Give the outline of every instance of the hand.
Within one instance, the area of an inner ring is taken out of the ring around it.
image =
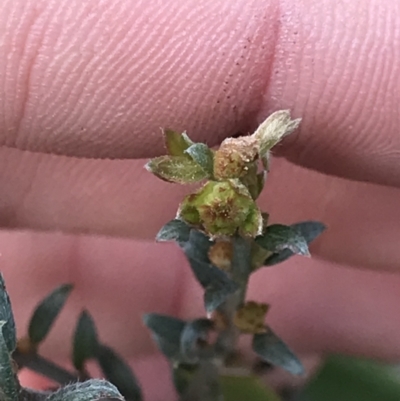
[[[251,132],[272,110],[291,109],[293,117],[303,117],[301,129],[286,140],[277,157],[260,203],[275,221],[287,223],[310,219],[323,220],[330,228],[312,249],[315,259],[294,258],[283,267],[260,270],[252,284],[252,297],[273,305],[267,320],[290,345],[304,354],[336,351],[399,359],[400,351],[398,310],[400,277],[394,272],[399,271],[400,197],[399,73],[400,53],[399,32],[400,8],[392,0],[337,1],[189,1],[147,2],[123,0],[117,1],[3,0],[0,5],[2,105],[0,109],[0,182],[1,264],[14,305],[20,335],[25,333],[27,320],[36,302],[61,282],[73,282],[77,289],[42,351],[54,359],[65,360],[68,356],[71,333],[81,307],[89,308],[99,326],[101,338],[133,361],[142,382],[149,384],[167,367],[141,323],[142,312],[159,311],[184,317],[202,315],[201,293],[176,246],[153,243],[155,232],[173,216],[184,192],[178,187],[158,181],[142,168],[146,158],[163,152],[160,127],[187,130],[192,138],[212,145],[233,134]],[[145,387],[151,400],[166,389],[162,385]],[[38,386],[31,376],[24,382]]]

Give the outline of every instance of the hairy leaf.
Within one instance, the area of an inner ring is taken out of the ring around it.
[[[39,344],[46,337],[59,313],[64,305],[73,287],[71,284],[66,284],[60,286],[47,296],[36,308],[32,316],[29,324],[28,333],[30,341],[34,344]]]
[[[291,228],[295,229],[307,242],[309,244],[325,231],[326,228],[324,224],[314,221],[306,221],[291,225]],[[264,265],[267,266],[271,266],[283,262],[295,254],[289,249],[285,249],[282,251],[274,254],[266,258]]]
[[[164,225],[158,233],[156,237],[156,241],[171,241],[184,242],[188,241],[191,228],[183,221],[178,219],[174,219]]]
[[[6,289],[4,279],[1,273],[0,276],[0,321],[4,321],[5,323],[2,329],[3,333],[4,340],[10,353],[14,351],[16,347],[16,332],[15,323],[10,301],[9,296]]]
[[[110,399],[123,401],[124,399],[120,392],[118,391],[117,387],[105,380],[96,379],[92,379],[81,383],[75,383],[67,385],[52,393],[46,398],[46,401],[98,401]]]
[[[208,335],[215,325],[211,320],[202,318],[203,319],[197,319],[187,323],[182,332],[180,341],[181,343],[181,353],[187,361],[193,363],[198,362],[200,358],[210,358],[213,354],[212,348],[207,343]]]
[[[17,378],[13,370],[11,355],[3,334],[3,331],[7,323],[4,321],[0,321],[0,399],[3,401],[18,401],[19,385]]]
[[[223,271],[211,264],[208,257],[208,253],[210,246],[214,244],[206,235],[196,230],[192,229],[189,236],[189,240],[180,244],[190,264],[192,270],[196,278],[205,290],[204,299],[206,309],[209,313],[219,307],[230,295],[235,293],[239,287],[237,283],[228,277],[228,275]]]
[[[84,365],[87,360],[96,356],[99,343],[98,342],[97,333],[95,325],[93,319],[87,311],[83,311],[80,316],[78,321],[74,335],[73,344],[73,353],[72,358],[74,366],[80,372],[84,367]]]
[[[179,133],[172,130],[166,129],[164,131],[165,141],[167,149],[170,155],[175,156],[184,156],[184,153],[187,148],[194,144],[186,134],[187,133]]]
[[[267,227],[265,234],[256,238],[256,243],[269,251],[277,253],[287,249],[296,254],[309,256],[308,244],[305,238],[295,229],[290,226],[287,226],[279,224],[275,224]]]
[[[158,177],[166,181],[175,183],[184,184],[196,183],[208,177],[208,173],[193,160],[184,156],[161,156],[152,159],[145,165],[146,169]]]
[[[185,327],[186,323],[185,321],[179,319],[164,315],[152,313],[145,315],[143,319],[145,324],[151,331],[154,339],[160,349],[164,355],[173,360],[182,361],[181,346],[181,335]]]
[[[212,177],[213,173],[213,153],[209,147],[203,143],[195,143],[185,150],[185,153],[189,155],[202,169],[208,173],[209,177]]]
[[[303,365],[293,352],[288,347],[272,330],[268,329],[267,333],[259,334],[254,334],[252,346],[254,352],[265,361],[275,366],[277,366],[295,375],[301,375],[305,373]]]
[[[140,387],[132,371],[125,361],[116,353],[110,348],[104,345],[100,345],[98,348],[96,357],[105,376],[110,382],[114,384],[125,398],[130,401],[139,401],[142,399],[142,395]]]

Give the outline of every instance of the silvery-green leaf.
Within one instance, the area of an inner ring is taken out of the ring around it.
[[[208,251],[213,242],[204,234],[196,230],[192,229],[189,236],[189,240],[185,242],[181,242],[180,245],[184,252],[189,262],[191,268],[196,278],[205,290],[204,297],[205,306],[207,311],[211,312],[220,306],[228,297],[236,292],[239,287],[237,283],[228,277],[226,273],[209,262],[208,255]]]
[[[110,348],[104,345],[99,345],[96,352],[96,358],[107,380],[114,384],[125,398],[130,401],[140,401],[142,398],[141,390],[137,381],[132,371],[125,361],[115,352]]]
[[[207,145],[203,143],[195,143],[185,150],[185,153],[189,155],[202,169],[208,173],[209,177],[212,177],[213,173],[213,153]]]
[[[156,237],[156,241],[171,241],[184,242],[188,241],[191,228],[183,221],[178,219],[174,219],[164,225],[158,233]]]
[[[1,273],[0,276],[0,321],[4,321],[3,332],[4,340],[10,353],[14,351],[16,347],[16,332],[15,323],[10,301],[9,296],[6,289],[4,279]]]
[[[51,393],[46,399],[46,401],[101,401],[109,398],[122,401],[125,400],[118,390],[116,386],[105,380],[95,379],[88,380],[88,381],[70,384],[61,388],[55,392]]]
[[[256,242],[265,249],[274,253],[278,253],[286,249],[288,249],[294,253],[300,255],[309,256],[308,244],[305,238],[295,229],[290,226],[287,226],[279,224],[275,224],[267,227],[266,231],[263,235],[256,238]]]
[[[301,236],[305,238],[308,244],[309,244],[325,231],[326,228],[324,224],[314,221],[306,221],[291,225],[291,227],[297,231]],[[285,249],[279,253],[275,253],[270,256],[266,258],[264,265],[267,266],[271,266],[283,262],[295,254],[289,249]]]
[[[181,349],[181,335],[187,323],[183,320],[160,314],[151,313],[144,316],[143,320],[145,324],[151,331],[154,339],[160,349],[164,355],[173,360],[182,360]]]
[[[252,347],[254,352],[265,361],[275,366],[277,366],[285,370],[294,375],[301,375],[305,373],[303,365],[293,352],[289,348],[272,330],[268,329],[267,333],[255,334],[253,337]]]
[[[33,344],[39,344],[46,337],[59,313],[64,305],[73,287],[71,284],[66,284],[60,286],[47,296],[36,308],[30,320],[28,331],[29,338]]]
[[[213,329],[214,325],[213,321],[203,318],[191,321],[186,324],[181,334],[181,353],[188,362],[194,363],[198,362],[200,358],[210,358],[213,354],[212,348],[210,346],[206,345],[209,332]]]
[[[184,184],[196,183],[208,177],[208,173],[201,168],[195,161],[185,156],[161,156],[152,159],[145,165],[146,169],[158,177],[166,181],[175,183]]]
[[[0,399],[3,401],[18,401],[18,395],[20,386],[17,378],[13,370],[12,362],[10,352],[7,345],[3,335],[3,330],[7,323],[4,321],[0,321]]]
[[[293,132],[299,126],[301,119],[291,119],[289,110],[282,110],[273,113],[261,124],[253,135],[258,138],[259,142],[260,154],[262,156],[267,152],[274,146],[282,139],[286,136]]]
[[[89,359],[95,357],[99,345],[97,335],[97,331],[93,319],[87,311],[83,311],[80,316],[75,330],[73,342],[73,351],[72,358],[74,366],[80,372],[84,367],[85,362]]]
[[[170,155],[175,156],[184,156],[185,150],[193,144],[189,137],[184,133],[179,133],[172,130],[166,129],[164,131],[165,141],[167,149]]]

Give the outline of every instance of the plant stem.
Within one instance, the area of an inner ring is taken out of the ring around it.
[[[46,359],[35,353],[24,354],[17,351],[13,352],[13,358],[16,362],[19,368],[25,367],[42,375],[62,385],[71,384],[69,383],[79,381],[79,377],[56,364]]]

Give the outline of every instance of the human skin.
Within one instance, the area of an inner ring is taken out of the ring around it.
[[[228,135],[251,132],[272,110],[290,109],[293,116],[303,118],[301,127],[278,148],[260,205],[276,222],[290,223],[308,219],[325,221],[329,229],[312,248],[315,259],[294,258],[283,266],[260,271],[251,285],[251,298],[272,304],[267,320],[290,345],[303,355],[339,351],[393,360],[400,358],[398,306],[400,299],[399,253],[400,221],[400,111],[400,4],[391,0],[306,1],[216,0],[193,1],[75,0],[3,0],[0,4],[0,184],[1,266],[12,298],[20,335],[26,332],[26,324],[35,303],[61,282],[74,282],[75,292],[42,352],[62,362],[68,357],[69,341],[79,311],[86,306],[96,319],[102,339],[130,358],[144,384],[152,382],[165,368],[139,318],[145,312],[155,311],[186,317],[202,315],[201,294],[179,250],[173,245],[155,244],[152,240],[159,227],[173,217],[185,189],[159,181],[142,168],[147,158],[163,153],[160,126],[187,131],[193,139],[215,145]],[[166,387],[144,386],[151,401]],[[24,374],[24,383],[39,385],[38,379]]]

